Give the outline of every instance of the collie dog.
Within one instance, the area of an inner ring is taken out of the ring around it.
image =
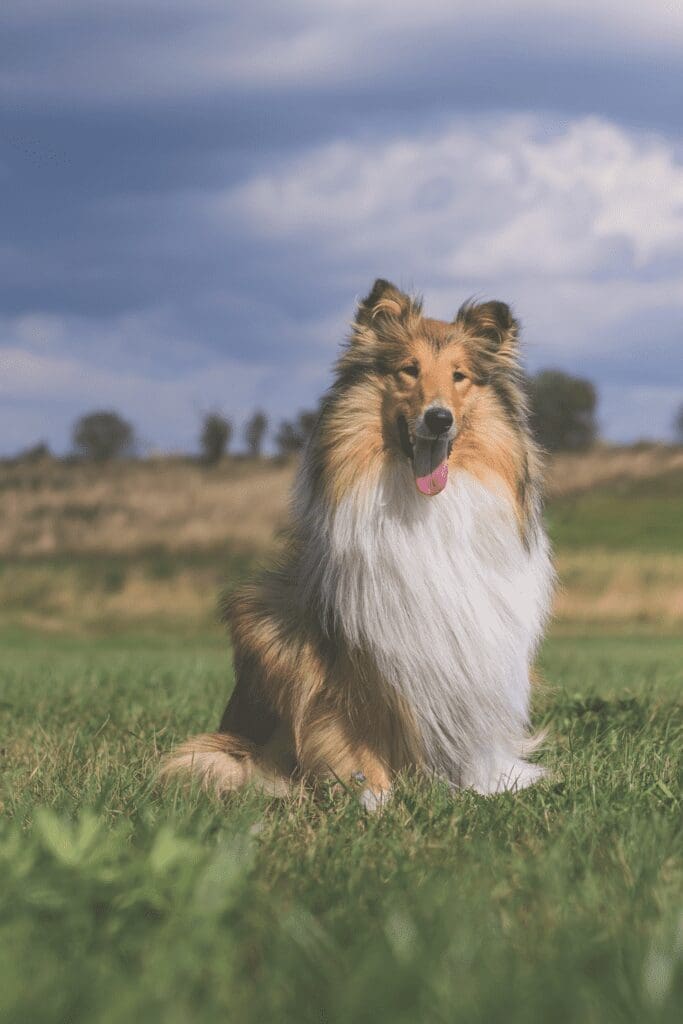
[[[518,325],[504,302],[465,303],[451,323],[424,317],[420,302],[379,279],[359,309],[298,473],[285,549],[279,565],[233,596],[227,609],[234,650],[235,686],[217,732],[194,737],[166,758],[162,774],[193,773],[203,785],[221,794],[252,781],[271,794],[284,794],[293,783],[328,777],[356,785],[364,807],[375,810],[389,797],[394,773],[415,767],[485,795],[528,786],[543,776],[543,768],[524,759],[536,743],[529,735],[530,667],[550,605],[554,574],[540,514],[540,462],[530,433],[518,346]]]

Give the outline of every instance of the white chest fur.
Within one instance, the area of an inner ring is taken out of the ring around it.
[[[331,513],[317,517],[307,574],[327,613],[343,631],[350,645],[371,654],[384,677],[409,701],[419,721],[428,758],[432,768],[456,784],[491,792],[518,766],[528,724],[529,668],[549,607],[553,577],[546,538],[538,528],[526,548],[522,542],[511,504],[465,472],[453,472],[444,493],[429,499],[417,493],[409,466],[393,465],[371,486],[366,480]],[[522,786],[527,780],[521,767],[516,781]]]

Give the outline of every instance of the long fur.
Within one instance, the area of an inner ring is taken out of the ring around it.
[[[257,748],[252,744],[228,733],[210,733],[197,735],[174,750],[173,757],[163,763],[159,773],[162,782],[175,773],[190,773],[203,789],[222,795],[251,783],[268,795],[283,796],[289,791],[288,780],[278,771],[277,766],[270,764],[260,756]]]
[[[374,483],[362,482],[332,510],[313,510],[308,523],[310,540],[303,570],[310,601],[318,600],[327,625],[338,626],[352,649],[370,651],[383,677],[407,700],[419,719],[428,766],[457,785],[489,790],[504,770],[522,770],[516,760],[523,751],[528,725],[529,669],[544,623],[552,577],[547,541],[537,525],[525,547],[511,506],[467,473],[459,473],[438,499],[426,501],[414,488],[407,465],[389,465]]]
[[[376,809],[388,797],[394,772],[414,766],[437,774],[455,787],[471,787],[485,794],[524,787],[542,777],[542,767],[524,761],[536,742],[529,736],[530,668],[549,608],[554,576],[540,514],[539,459],[529,433],[517,344],[517,325],[504,303],[464,305],[451,325],[423,317],[419,303],[380,280],[359,307],[354,328],[297,477],[289,539],[281,565],[235,596],[229,610],[235,654],[236,686],[217,733],[191,739],[164,762],[164,776],[190,772],[219,794],[252,781],[271,793],[284,792],[293,779],[313,781],[322,776],[362,780],[364,806]],[[438,402],[454,412],[448,483],[443,492],[431,498],[419,493],[398,425],[401,416],[420,437],[425,409]],[[406,359],[420,371],[404,374]]]

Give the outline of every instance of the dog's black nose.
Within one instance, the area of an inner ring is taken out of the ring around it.
[[[441,407],[430,407],[424,414],[424,421],[427,428],[431,433],[437,436],[449,430],[453,423],[453,416],[449,409]]]

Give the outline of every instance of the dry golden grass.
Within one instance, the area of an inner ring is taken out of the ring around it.
[[[276,531],[284,523],[295,465],[269,461],[227,460],[214,469],[183,459],[169,458],[140,462],[122,462],[104,466],[53,462],[0,466],[0,557],[4,563],[0,577],[0,621],[60,629],[163,622],[192,628],[214,624],[219,592],[247,569],[251,558],[266,554],[276,543]],[[683,624],[683,554],[595,548],[587,534],[586,545],[558,551],[558,564],[562,586],[556,602],[556,615],[560,622],[618,624],[632,621],[667,627]],[[624,480],[655,480],[683,469],[683,449],[661,446],[639,446],[628,449],[602,447],[586,455],[562,455],[548,462],[549,496],[560,499]]]
[[[218,600],[222,589],[229,581],[221,578],[220,573],[201,566],[181,570],[166,580],[150,578],[143,569],[134,568],[126,572],[115,589],[99,580],[86,581],[78,570],[67,565],[50,565],[29,563],[9,565],[0,576],[0,624],[58,632],[73,632],[132,626],[153,628],[161,625],[183,631],[218,627]]]
[[[557,565],[560,583],[556,597],[554,613],[558,621],[589,625],[600,623],[606,625],[617,625],[633,622],[668,628],[683,623],[683,555],[611,551],[558,552]]]
[[[39,465],[2,467],[0,498],[0,556],[45,556],[67,553],[131,553],[161,547],[171,552],[212,549],[227,544],[245,549],[260,549],[271,543],[273,534],[285,517],[294,466],[267,461],[227,460],[212,469],[188,460],[170,459],[113,463],[104,466],[50,461]]]
[[[546,468],[546,490],[549,498],[564,497],[623,480],[644,480],[653,479],[683,470],[683,447],[644,443],[630,447],[598,445],[588,452],[575,454],[563,453],[547,459]]]
[[[272,461],[227,460],[213,469],[185,459],[170,458],[145,461],[112,463],[106,466],[48,461],[38,464],[3,466],[0,470],[0,556],[42,556],[66,553],[133,553],[160,547],[172,552],[208,550],[227,545],[246,550],[264,550],[285,518],[295,467],[293,462],[283,464]],[[652,445],[632,448],[599,447],[587,454],[557,456],[547,462],[548,497],[564,496],[623,479],[649,479],[683,468],[683,448]]]
[[[49,630],[72,631],[132,625],[154,627],[161,624],[182,630],[214,628],[218,623],[218,599],[223,587],[231,583],[229,575],[202,565],[183,568],[164,581],[149,576],[144,568],[130,567],[114,590],[99,581],[85,582],[76,568],[30,563],[9,565],[0,577],[0,622]],[[553,615],[558,622],[587,626],[598,624],[615,627],[633,623],[669,630],[683,624],[683,556],[604,551],[559,553],[557,560],[560,580]]]

